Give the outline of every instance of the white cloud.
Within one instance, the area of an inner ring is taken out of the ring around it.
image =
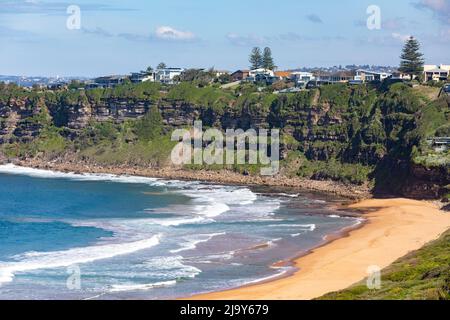
[[[191,40],[195,39],[195,35],[192,32],[188,31],[181,31],[169,26],[161,26],[156,28],[155,35],[157,38],[167,40],[183,40],[181,41]]]
[[[395,32],[391,34],[393,38],[402,42],[404,42],[410,38],[412,36],[410,35],[409,35],[397,33],[395,33]]]
[[[446,24],[450,24],[450,0],[420,0],[420,1],[414,4],[417,8],[422,9],[428,9],[432,11],[442,22]]]
[[[254,35],[241,35],[234,33],[230,33],[226,35],[226,37],[233,45],[240,46],[256,46],[266,44],[268,39],[266,38]]]

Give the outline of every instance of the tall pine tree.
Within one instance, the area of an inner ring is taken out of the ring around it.
[[[264,50],[263,54],[262,63],[262,67],[269,70],[274,70],[276,67],[274,63],[274,60],[272,56],[272,52],[270,48],[268,47],[267,46]]]
[[[401,57],[401,61],[399,71],[410,75],[412,81],[414,76],[418,76],[422,74],[423,70],[424,61],[423,59],[423,55],[420,51],[420,44],[415,38],[411,36],[405,43]]]
[[[254,47],[250,56],[249,61],[251,65],[250,67],[254,70],[255,69],[261,68],[263,64],[263,58],[261,53],[261,49],[257,47]]]

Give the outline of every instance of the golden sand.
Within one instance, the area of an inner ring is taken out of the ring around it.
[[[404,199],[395,199],[379,200],[373,199],[360,202],[349,208],[366,209],[370,212],[365,215],[368,221],[363,227],[352,231],[347,235],[313,251],[307,255],[295,260],[295,265],[299,270],[291,276],[270,282],[249,286],[227,291],[208,294],[193,297],[193,299],[208,300],[256,300],[263,299],[304,300],[319,297],[327,293],[344,289],[362,280],[368,276],[368,267],[375,266],[385,268],[401,257],[435,239],[450,228],[450,214],[439,210],[434,204],[419,201]]]

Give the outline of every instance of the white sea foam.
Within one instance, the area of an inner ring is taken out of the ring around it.
[[[270,247],[274,246],[275,244],[276,246],[276,242],[278,242],[284,239],[282,238],[277,238],[272,240],[271,240],[267,242],[267,245]]]
[[[167,227],[184,225],[191,224],[199,224],[213,222],[210,220],[206,219],[202,217],[195,217],[191,218],[184,218],[164,219],[149,219],[148,222],[159,225]]]
[[[329,218],[342,218],[338,215],[328,215]]]
[[[135,284],[115,285],[111,286],[110,292],[115,292],[134,291],[145,291],[153,289],[158,288],[173,286],[177,284],[177,280],[170,280],[172,281],[159,282],[147,284]]]
[[[269,227],[279,227],[292,228],[296,228],[309,229],[309,231],[313,231],[316,230],[316,224],[280,224],[278,225],[269,225]]]
[[[234,209],[251,205],[258,199],[257,195],[247,188],[243,188],[224,186],[195,185],[191,185],[189,189],[184,189],[177,191],[192,199],[193,207],[192,215],[194,214],[208,218],[216,218],[228,212],[233,208]]]
[[[193,279],[203,271],[191,265],[185,264],[186,259],[184,257],[177,255],[179,256],[160,256],[151,258],[138,265],[135,270],[146,273],[150,272],[152,277],[155,277],[164,281],[187,279]]]
[[[230,208],[228,205],[218,202],[220,203],[212,203],[208,205],[199,205],[195,206],[195,210],[197,214],[212,218],[215,217],[219,216],[224,213],[230,210]]]
[[[230,210],[230,205],[237,206],[245,206],[253,204],[257,199],[257,195],[247,188],[243,188],[227,186],[216,186],[204,185],[197,181],[189,182],[174,180],[163,180],[155,178],[121,175],[84,173],[80,174],[76,173],[66,173],[62,172],[17,166],[13,164],[8,164],[4,165],[0,165],[0,173],[29,176],[31,177],[53,179],[67,179],[77,181],[100,181],[120,183],[132,183],[145,184],[153,186],[166,186],[174,189],[175,192],[183,194],[193,199],[194,208],[192,214],[196,214],[207,217],[216,217]],[[155,223],[166,226],[176,226],[181,224],[202,222],[202,220],[196,218],[192,219],[183,218],[166,222],[159,220],[155,220]]]
[[[145,274],[149,273],[149,277],[161,279],[164,280],[153,283],[144,284],[127,282],[123,284],[115,284],[110,287],[109,292],[138,291],[150,290],[152,289],[172,286],[176,285],[178,281],[185,279],[192,279],[202,272],[201,270],[195,267],[185,264],[183,256],[166,256],[162,257],[154,257],[145,261],[138,265],[134,265],[133,269],[141,274]]]
[[[357,226],[361,224],[366,220],[362,218],[355,218],[354,221],[355,219],[355,224],[351,227],[353,227]]]
[[[282,270],[278,273],[267,277],[254,280],[245,282],[243,285],[249,285],[263,282],[271,280],[282,276],[289,272],[292,269],[289,267],[282,267],[280,268],[272,268],[274,269],[278,269]]]
[[[186,239],[186,243],[182,244],[180,248],[178,249],[171,250],[170,253],[177,253],[186,251],[190,251],[196,249],[198,244],[207,242],[214,238],[215,237],[224,235],[227,233],[217,233],[213,234],[196,235],[189,237]]]
[[[51,269],[71,266],[71,265],[88,263],[94,261],[107,259],[122,255],[125,255],[153,247],[159,244],[161,235],[156,235],[148,239],[127,243],[110,244],[79,248],[73,248],[65,251],[43,252],[29,252],[14,257],[19,262],[0,262],[0,284],[12,281],[15,273],[44,269]]]
[[[55,171],[39,169],[17,166],[13,164],[7,164],[5,165],[0,165],[0,173],[19,175],[23,175],[37,178],[56,179],[67,179],[79,181],[107,181],[119,183],[133,183],[148,184],[152,185],[161,183],[156,178],[152,178],[136,176],[132,176],[108,174],[100,174],[84,173],[80,174],[76,173],[67,173]]]
[[[284,193],[281,193],[277,194],[278,196],[285,197],[293,198],[297,198],[301,195],[299,194],[290,194]]]
[[[187,261],[199,263],[223,263],[223,261],[225,261],[233,259],[236,252],[234,251],[229,251],[231,252],[227,252],[214,254],[202,256],[188,257],[184,259]]]

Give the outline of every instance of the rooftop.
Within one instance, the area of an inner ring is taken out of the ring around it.
[[[275,75],[279,77],[289,77],[292,73],[288,71],[278,71],[274,73],[276,74]]]
[[[449,71],[444,69],[436,68],[438,69],[433,69],[425,71],[427,73],[449,73]]]

